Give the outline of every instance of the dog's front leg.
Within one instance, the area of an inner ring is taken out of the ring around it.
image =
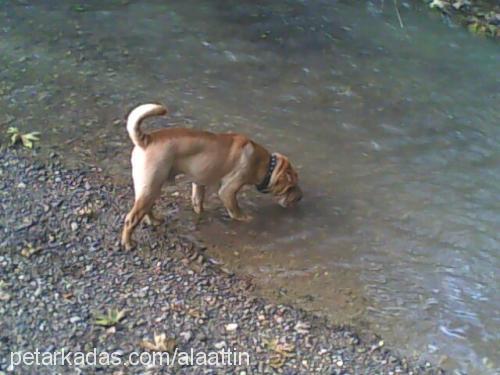
[[[192,183],[192,197],[191,195],[193,211],[194,210],[199,216],[203,211],[203,206],[205,191],[205,186],[194,183]]]
[[[243,213],[238,204],[236,195],[242,186],[242,184],[228,183],[222,185],[218,192],[219,196],[225,207],[230,217],[235,220],[249,222],[252,218],[251,216]]]

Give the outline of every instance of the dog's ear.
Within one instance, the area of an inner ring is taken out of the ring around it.
[[[282,164],[281,165],[281,170],[288,183],[292,184],[292,185],[297,183],[298,177],[298,176],[297,172],[293,168],[291,163],[287,157],[281,154],[278,154]]]
[[[298,175],[291,165],[292,164],[289,164],[286,171],[286,175],[287,179],[290,183],[291,184],[295,185],[298,181]]]

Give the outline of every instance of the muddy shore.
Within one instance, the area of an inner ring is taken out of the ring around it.
[[[253,373],[316,374],[437,374],[442,372],[431,365],[402,357],[379,337],[347,326],[333,326],[320,318],[290,306],[272,303],[254,295],[252,281],[233,274],[217,261],[204,255],[204,245],[190,235],[188,226],[174,220],[180,205],[188,204],[181,197],[162,201],[158,209],[172,225],[153,228],[142,225],[135,235],[141,246],[131,253],[120,250],[117,240],[124,214],[132,197],[132,189],[113,185],[96,166],[75,170],[66,169],[57,154],[46,160],[35,157],[28,151],[2,148],[0,152],[0,343],[0,373],[46,374],[51,373],[112,373],[217,374],[222,373],[249,374]],[[15,367],[10,364],[10,352],[29,351],[52,352],[63,349],[75,352],[117,352],[123,360],[133,351],[155,350],[153,344],[162,349],[200,352],[230,350],[249,353],[249,365],[227,367],[183,365],[149,367],[128,365],[84,367]],[[124,318],[116,322],[96,323],[99,314],[110,310],[124,311]],[[154,334],[165,337],[154,342]]]

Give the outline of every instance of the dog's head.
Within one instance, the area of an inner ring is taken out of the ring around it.
[[[301,200],[303,195],[302,191],[298,185],[298,174],[292,166],[287,157],[279,153],[275,153],[276,159],[276,166],[271,176],[269,184],[269,190],[277,199],[279,204],[283,207],[288,207],[293,206]]]

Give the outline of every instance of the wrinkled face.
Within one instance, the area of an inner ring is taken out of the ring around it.
[[[294,206],[301,200],[303,195],[302,191],[298,185],[291,187],[284,196],[279,197],[278,202],[281,206],[285,208]]]
[[[273,194],[277,199],[278,203],[283,207],[290,207],[296,205],[301,200],[303,195],[302,191],[298,185],[298,175],[287,158],[280,154],[276,154],[277,156],[278,162],[271,178],[270,189]]]

